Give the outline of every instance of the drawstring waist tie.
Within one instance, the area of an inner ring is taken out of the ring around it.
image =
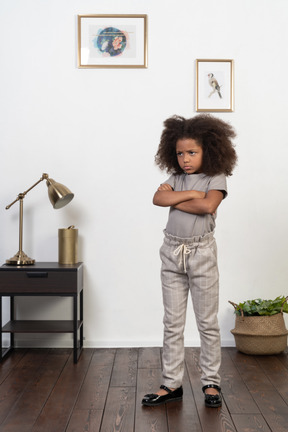
[[[176,248],[173,253],[175,256],[180,255],[180,264],[181,266],[183,262],[184,272],[187,273],[186,264],[186,255],[189,255],[192,251],[186,244],[182,244]]]
[[[176,247],[173,253],[175,256],[179,256],[179,266],[183,265],[184,272],[187,273],[186,257],[193,252],[195,254],[197,251],[198,246],[209,246],[214,240],[214,233],[212,232],[207,234],[203,236],[197,236],[190,238],[180,238],[169,234],[164,230],[165,237],[165,241],[171,244],[176,246]]]

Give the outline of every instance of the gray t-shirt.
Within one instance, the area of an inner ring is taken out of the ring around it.
[[[208,214],[200,215],[193,214],[181,211],[171,207],[170,209],[168,221],[166,227],[166,232],[174,236],[182,238],[190,238],[196,236],[202,236],[214,231],[216,215],[212,215]],[[206,193],[211,190],[219,190],[223,192],[225,198],[227,195],[227,189],[226,176],[222,174],[211,177],[201,173],[199,174],[192,174],[188,175],[183,173],[179,175],[171,175],[165,183],[168,183],[175,191],[192,190],[203,191]]]

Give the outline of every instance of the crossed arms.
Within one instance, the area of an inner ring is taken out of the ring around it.
[[[153,204],[155,205],[164,207],[171,206],[181,211],[200,215],[203,214],[213,214],[215,213],[223,198],[223,193],[219,190],[211,190],[206,194],[205,192],[193,190],[181,191],[174,191],[170,185],[165,183],[160,186],[154,195],[153,200]]]

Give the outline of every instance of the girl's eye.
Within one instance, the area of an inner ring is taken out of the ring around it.
[[[197,154],[193,151],[188,152],[191,154],[189,155],[193,155]]]
[[[182,156],[184,154],[181,152],[177,152],[176,155],[178,156]]]

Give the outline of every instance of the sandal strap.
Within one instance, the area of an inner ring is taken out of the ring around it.
[[[214,389],[218,390],[219,394],[221,391],[221,387],[217,385],[211,384],[207,385],[206,385],[202,387],[203,394],[204,392],[205,394],[205,390],[208,388],[216,388]]]
[[[160,389],[166,390],[164,391],[167,391],[168,394],[171,394],[172,392],[173,391],[164,385],[162,385],[161,384]]]

